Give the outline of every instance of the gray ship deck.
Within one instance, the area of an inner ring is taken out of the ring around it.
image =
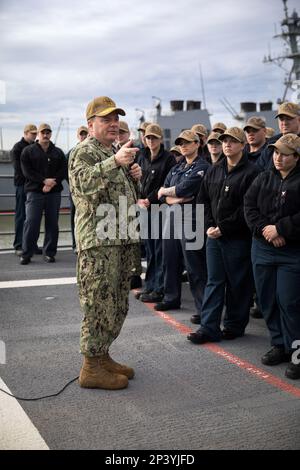
[[[18,401],[0,392],[0,449],[75,449],[154,450],[171,449],[175,450],[228,449],[300,449],[300,381],[291,381],[284,378],[285,365],[269,368],[261,365],[260,357],[269,347],[268,335],[263,320],[251,320],[245,337],[206,346],[196,346],[186,340],[186,334],[194,328],[188,320],[193,312],[193,303],[187,285],[183,285],[183,309],[159,314],[130,295],[130,311],[120,336],[113,345],[112,352],[116,359],[132,365],[137,371],[127,390],[111,391],[81,389],[77,382],[72,383],[60,396],[32,402]],[[75,281],[75,255],[70,251],[59,251],[55,265],[44,263],[41,256],[35,256],[30,266],[20,266],[17,257],[11,253],[0,254],[1,269],[0,290],[1,302],[0,325],[0,339],[6,348],[6,364],[0,364],[0,388],[7,387],[13,394],[23,397],[36,397],[57,392],[70,380],[78,375],[81,364],[78,341],[81,317]]]

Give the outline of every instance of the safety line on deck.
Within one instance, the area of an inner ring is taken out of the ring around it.
[[[244,370],[250,374],[270,384],[275,387],[296,397],[296,398],[300,398],[300,389],[294,386],[258,367],[244,360],[220,347],[215,343],[206,343],[198,346],[207,349],[231,363]],[[155,303],[145,303],[149,310],[182,334],[185,335],[194,331],[191,328],[175,320],[172,316],[161,311],[156,311],[154,308]],[[192,347],[197,346],[193,344]]]
[[[76,277],[66,277],[62,278],[39,279],[28,280],[8,281],[6,281],[0,282],[0,289],[15,288],[29,287],[48,286],[61,285],[76,284]]]

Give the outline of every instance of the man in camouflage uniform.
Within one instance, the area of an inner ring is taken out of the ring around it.
[[[126,232],[124,236],[124,227],[127,228],[127,210],[125,216],[119,208],[119,196],[126,197],[128,208],[136,203],[141,172],[139,165],[133,163],[138,148],[132,148],[131,140],[114,154],[112,144],[118,136],[119,128],[119,114],[125,115],[124,111],[116,106],[113,100],[107,97],[97,97],[88,104],[86,114],[90,136],[75,148],[69,158],[69,180],[72,197],[76,208],[75,223],[78,254],[77,271],[80,303],[84,314],[81,330],[80,346],[84,359],[79,379],[80,386],[88,388],[119,389],[127,387],[129,381],[134,375],[133,369],[113,361],[109,354],[109,347],[119,334],[127,313],[130,278],[134,272],[137,258],[136,252],[139,247],[139,240],[130,238]],[[106,208],[116,214],[110,221],[106,239],[100,229]]]

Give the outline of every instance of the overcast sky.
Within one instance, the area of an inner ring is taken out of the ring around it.
[[[282,0],[253,0],[249,2],[238,0],[63,0],[0,0],[1,43],[0,62],[1,67],[0,80],[5,83],[6,92],[5,103],[0,104],[0,125],[3,130],[4,148],[10,148],[21,136],[24,125],[29,122],[38,123],[47,122],[52,125],[55,133],[61,118],[65,120],[57,144],[66,150],[66,125],[69,121],[70,135],[69,145],[74,143],[76,127],[85,123],[85,107],[94,96],[107,95],[114,99],[118,105],[127,111],[127,121],[131,127],[136,125],[140,114],[136,109],[144,109],[146,118],[151,119],[154,102],[152,95],[161,98],[163,112],[169,110],[169,100],[182,99],[203,100],[200,81],[199,63],[203,72],[207,108],[212,115],[211,121],[223,120],[229,124],[234,123],[220,101],[225,96],[239,112],[240,101],[275,101],[284,94],[284,71],[274,65],[261,63],[270,46],[273,55],[283,52],[283,45],[280,39],[273,39],[276,24],[279,33],[283,10]],[[297,6],[297,0],[288,0],[288,6],[290,14]]]

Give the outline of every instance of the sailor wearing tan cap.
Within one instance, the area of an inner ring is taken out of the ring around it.
[[[217,132],[213,131],[209,136],[207,141],[207,145],[210,156],[210,163],[215,164],[221,160],[224,156],[222,149],[222,142],[220,139],[221,134]]]
[[[22,245],[23,229],[25,218],[25,209],[26,195],[24,189],[25,178],[22,172],[20,159],[23,149],[35,141],[37,134],[37,127],[33,124],[27,124],[24,128],[24,133],[22,138],[14,146],[11,151],[11,156],[14,168],[14,184],[16,188],[15,224],[15,236],[13,244],[16,254],[20,256],[22,253]]]
[[[267,131],[266,124],[264,119],[258,116],[251,116],[248,120],[244,128],[247,140],[247,144],[246,144],[244,149],[244,153],[251,162],[256,163],[260,157],[262,153],[267,146],[268,143],[267,138]],[[256,300],[256,294],[254,294],[253,305],[250,310],[250,315],[254,318],[262,318],[262,315],[258,307]]]
[[[206,144],[208,135],[208,129],[202,124],[196,124],[192,126],[191,131],[196,133],[198,135],[200,144],[198,152],[198,155],[208,161],[210,160],[210,155]]]
[[[215,123],[212,127],[212,132],[216,132],[220,134],[222,134],[226,131],[227,127],[223,122],[219,122]]]
[[[269,139],[268,144],[272,144],[276,142],[281,136],[289,133],[300,134],[300,105],[292,102],[284,102],[279,106],[277,114],[274,118],[278,118],[279,129],[281,133]],[[273,153],[272,148],[266,147],[262,152],[260,156],[257,161],[257,164],[260,168],[262,170],[270,169],[273,165],[273,158],[272,160]]]
[[[266,125],[265,120],[257,116],[253,116],[249,119],[244,127],[244,131],[246,135],[247,141],[244,150],[244,154],[246,154],[249,160],[253,162],[256,162],[260,156],[262,151],[266,148],[267,144],[266,133]]]
[[[274,128],[270,127],[266,127],[266,137],[268,140],[272,138],[275,134],[276,132]]]
[[[274,167],[269,171],[261,173],[254,181],[245,196],[245,214],[248,225],[253,235],[252,252],[253,269],[259,306],[262,312],[270,332],[272,349],[261,358],[263,364],[271,366],[290,361],[284,375],[291,379],[300,379],[300,364],[293,362],[291,355],[296,347],[293,342],[300,339],[300,317],[299,313],[300,303],[300,165],[300,137],[295,134],[290,133],[283,136],[270,146]]]
[[[128,125],[126,121],[120,120],[119,123],[119,133],[117,138],[114,144],[113,145],[114,151],[116,152],[125,144],[129,142],[130,138],[130,130]],[[131,277],[130,288],[134,289],[142,287],[142,280],[140,276],[142,273],[142,267],[140,264],[140,269],[137,268],[136,273]],[[138,158],[139,152],[137,152],[134,163],[138,163],[139,165]],[[140,253],[138,256],[140,260]]]
[[[152,237],[153,230],[152,209],[159,206],[158,191],[163,184],[167,175],[172,167],[176,166],[176,161],[173,155],[164,148],[163,141],[163,130],[158,124],[151,124],[146,127],[145,138],[147,146],[144,150],[143,157],[140,162],[142,170],[141,187],[141,197],[138,202],[141,208],[147,209],[146,219],[147,221],[147,232],[144,236],[144,244],[146,253],[147,267],[145,277],[145,287],[139,298],[142,302],[157,302],[163,299],[164,280],[161,225],[157,231],[157,237]]]
[[[142,162],[145,155],[146,155],[147,143],[145,136],[145,134],[147,126],[151,125],[152,123],[147,121],[143,121],[145,122],[142,122],[138,129],[140,142],[137,146],[139,147],[139,150],[136,155],[136,159],[135,161],[141,166],[142,166]]]
[[[225,158],[211,168],[206,174],[198,196],[198,202],[205,205],[205,224],[207,237],[206,252],[208,279],[205,289],[201,317],[201,326],[196,332],[188,335],[188,340],[198,344],[226,339],[230,340],[243,335],[249,320],[249,312],[252,301],[254,287],[250,254],[251,246],[251,234],[245,222],[243,211],[243,196],[258,173],[256,166],[249,162],[243,151],[246,139],[243,130],[237,127],[233,127],[226,130],[219,138],[223,143],[223,151]],[[220,328],[223,308],[225,304],[226,309],[223,332]]]
[[[177,163],[178,163],[182,162],[184,158],[181,152],[181,150],[179,146],[175,145],[172,148],[171,146],[170,153],[175,156],[176,162]]]
[[[26,206],[26,219],[24,225],[21,264],[27,265],[33,256],[35,247],[39,238],[40,225],[43,213],[45,218],[45,232],[43,248],[44,260],[50,263],[55,262],[55,257],[57,250],[58,237],[59,231],[58,222],[61,199],[61,193],[63,189],[62,182],[67,177],[67,163],[63,151],[54,145],[51,141],[52,130],[49,124],[43,123],[38,126],[38,141],[24,149],[21,155],[21,167],[25,178]]]
[[[146,147],[147,147],[147,143],[145,139],[145,135],[146,129],[148,125],[152,124],[152,123],[148,121],[145,121],[141,123],[138,129],[138,130],[140,137],[141,144],[141,148]]]
[[[75,206],[72,199],[71,193],[69,194],[70,206],[70,218],[71,230],[72,244],[72,248],[74,253],[77,253],[76,245],[75,232]],[[77,130],[77,137],[78,141],[77,145],[84,141],[88,136],[88,129],[86,126],[82,125]],[[69,158],[72,151],[73,151],[75,147],[73,147],[66,155],[67,163],[69,160]],[[68,175],[67,177],[67,181],[69,182]]]
[[[165,227],[170,227],[170,236],[163,239],[164,290],[164,299],[155,305],[155,310],[168,310],[181,307],[181,280],[183,269],[187,270],[189,282],[195,305],[197,315],[201,315],[203,293],[207,278],[206,274],[205,247],[197,247],[190,242],[184,229],[185,219],[176,222],[182,224],[180,230],[173,219],[166,218]],[[175,141],[175,145],[179,145],[184,160],[171,169],[158,193],[158,198],[170,206],[179,205],[184,211],[185,207],[189,212],[188,218],[195,228],[198,224],[196,208],[196,197],[209,165],[207,161],[198,155],[199,145],[199,136],[190,130],[184,130]],[[181,237],[175,237],[179,229]]]
[[[103,96],[93,99],[87,106],[86,115],[90,136],[77,146],[70,156],[69,167],[69,178],[71,194],[76,208],[75,222],[77,250],[78,248],[77,273],[79,289],[79,297],[83,315],[80,338],[80,348],[84,358],[83,365],[80,372],[79,383],[83,388],[120,389],[128,387],[128,380],[134,377],[134,370],[130,367],[115,362],[109,354],[109,348],[120,332],[128,311],[128,298],[131,276],[136,272],[137,253],[139,249],[139,238],[131,235],[128,229],[128,212],[137,202],[141,169],[134,161],[138,148],[132,146],[131,140],[125,144],[114,154],[113,145],[119,133],[119,115],[125,116],[125,111],[117,106],[111,98]],[[126,199],[127,210],[120,210],[121,197]]]
[[[115,147],[116,151],[118,150],[126,143],[130,140],[130,130],[128,126],[127,122],[123,121],[119,121],[119,133],[117,138],[116,141]]]

